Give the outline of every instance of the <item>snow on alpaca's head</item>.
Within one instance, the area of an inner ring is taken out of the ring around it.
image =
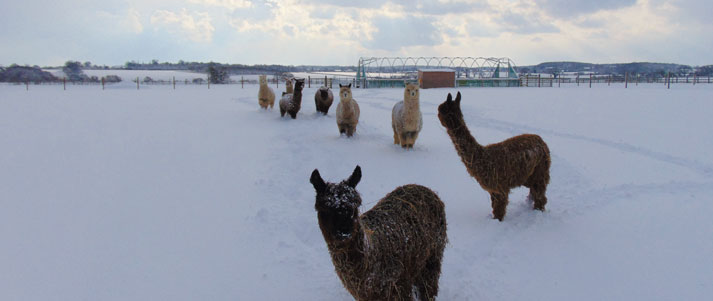
[[[355,188],[361,178],[361,170],[358,165],[351,176],[339,183],[334,183],[324,182],[316,168],[311,177],[310,181],[313,185],[317,193],[315,207],[316,211],[330,211],[350,215],[354,214],[358,209],[361,204],[361,197]]]
[[[418,102],[419,98],[419,86],[415,84],[410,83],[406,85],[404,92],[404,101],[407,102]]]

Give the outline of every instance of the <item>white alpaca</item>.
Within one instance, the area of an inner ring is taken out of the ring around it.
[[[405,89],[404,94],[404,100],[395,104],[392,111],[392,128],[394,132],[394,144],[399,144],[404,148],[412,148],[422,127],[422,115],[420,111],[419,98],[419,89],[418,85],[412,84],[408,84]]]
[[[356,130],[360,113],[360,110],[357,102],[352,97],[351,88],[351,84],[344,86],[340,84],[340,102],[337,107],[336,112],[336,120],[340,134],[346,134],[348,138],[353,135]]]
[[[260,107],[267,110],[268,107],[273,108],[275,100],[275,95],[272,89],[268,87],[266,75],[259,75],[259,81],[260,85],[258,95],[258,99]]]

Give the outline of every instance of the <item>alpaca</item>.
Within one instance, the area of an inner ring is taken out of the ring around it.
[[[290,94],[292,94],[294,91],[292,81],[291,79],[286,79],[286,89],[285,93]]]
[[[345,134],[350,138],[356,130],[360,113],[359,104],[352,98],[351,87],[351,83],[347,85],[340,85],[340,102],[337,107],[336,112],[336,120],[340,134]]]
[[[506,213],[506,207],[508,203],[508,196],[511,189],[523,185],[531,190],[527,199],[534,200],[534,209],[544,211],[547,200],[545,193],[550,179],[549,170],[551,163],[550,152],[547,145],[539,135],[525,134],[513,137],[499,143],[481,146],[471,134],[464,121],[460,105],[461,95],[459,91],[454,102],[450,93],[447,97],[447,100],[438,107],[438,116],[441,123],[446,129],[461,159],[469,173],[477,180],[481,187],[491,195],[491,204],[494,218],[502,221]]]
[[[328,87],[322,86],[317,91],[315,94],[315,104],[317,112],[321,112],[325,115],[327,115],[329,109],[333,102],[333,96],[332,91]]]
[[[414,184],[398,187],[383,198],[370,210],[360,215],[358,209],[362,202],[360,195],[355,188],[361,178],[361,170],[358,165],[351,176],[340,183],[325,183],[316,168],[313,172],[310,180],[316,191],[316,208],[319,226],[325,240],[337,274],[344,286],[356,300],[412,300],[414,290],[419,300],[434,300],[437,294],[443,251],[447,240],[444,204],[436,194],[428,188]]]
[[[259,75],[259,81],[260,85],[258,95],[258,99],[260,107],[267,110],[268,107],[273,108],[275,100],[275,95],[272,89],[268,87],[266,75]]]
[[[394,144],[399,144],[404,148],[412,148],[422,127],[422,115],[419,106],[419,89],[418,85],[408,84],[405,89],[404,94],[404,100],[395,104],[392,110],[392,127],[394,134]]]
[[[280,111],[281,116],[284,117],[285,113],[287,113],[293,118],[291,119],[296,119],[296,116],[299,111],[301,107],[302,96],[302,92],[304,85],[304,79],[296,79],[296,81],[293,94],[283,93],[282,97],[279,103]]]

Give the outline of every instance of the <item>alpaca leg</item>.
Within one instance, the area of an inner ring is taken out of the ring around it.
[[[296,119],[297,112],[291,112],[290,115],[292,119]]]
[[[406,132],[402,132],[400,135],[400,144],[402,148],[408,148],[409,138],[408,133]]]
[[[281,117],[285,117],[284,116],[286,112],[284,109],[280,108],[280,111]]]
[[[550,164],[549,160],[545,160],[537,166],[535,170],[528,180],[526,186],[530,188],[530,193],[529,197],[534,203],[534,209],[544,211],[547,202],[546,193],[546,188],[548,184],[550,179],[549,174],[549,170]]]
[[[425,266],[420,273],[415,284],[418,294],[417,299],[422,300],[434,300],[438,292],[438,282],[441,271],[441,261],[443,250],[441,250],[436,254],[435,254],[428,259]]]
[[[491,204],[493,212],[493,217],[501,222],[506,214],[506,209],[508,202],[508,193],[500,193],[492,192],[491,195]]]
[[[394,134],[393,139],[394,137],[394,144],[400,144],[400,141],[399,136],[397,132],[395,127],[392,124],[392,129]]]

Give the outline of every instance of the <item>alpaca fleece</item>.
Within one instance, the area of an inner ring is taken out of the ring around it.
[[[319,225],[324,237],[337,273],[345,288],[358,300],[412,300],[414,290],[419,300],[433,300],[437,294],[443,251],[447,242],[446,223],[444,204],[434,192],[423,186],[411,184],[399,187],[385,196],[370,210],[359,216],[358,208],[361,204],[361,199],[355,187],[361,177],[361,171],[358,165],[351,177],[338,184],[324,182],[316,169],[310,179],[317,192],[315,207],[318,213]]]
[[[282,97],[279,103],[281,117],[284,117],[285,113],[288,113],[292,119],[296,119],[297,114],[301,108],[302,95],[302,91],[304,86],[304,79],[297,79],[295,85],[293,94],[283,93]]]
[[[419,86],[412,84],[408,84],[405,89],[404,94],[404,100],[395,104],[392,110],[392,127],[394,134],[394,144],[399,144],[404,148],[412,148],[422,128],[422,115],[420,110],[419,97]]]
[[[359,105],[352,97],[351,88],[351,84],[344,86],[340,84],[340,102],[337,106],[336,113],[336,120],[340,134],[346,134],[349,138],[355,133],[359,118],[360,112]]]
[[[329,109],[333,102],[333,96],[332,91],[328,87],[322,86],[316,91],[315,96],[315,103],[316,111],[327,115]]]
[[[499,143],[481,146],[471,134],[464,121],[460,105],[461,96],[459,91],[456,100],[452,101],[452,95],[448,94],[447,100],[438,107],[438,116],[441,123],[446,129],[455,147],[457,152],[469,173],[475,178],[483,189],[490,193],[494,218],[502,221],[506,213],[506,207],[508,203],[508,196],[511,189],[520,186],[524,186],[530,189],[529,199],[534,200],[534,209],[544,211],[547,200],[545,193],[550,180],[549,170],[551,163],[550,152],[548,146],[538,135],[526,134],[513,137]]]
[[[259,85],[258,99],[260,107],[267,110],[268,107],[273,108],[275,100],[275,95],[272,89],[268,86],[267,81],[266,75],[259,75],[259,81],[260,87]]]

